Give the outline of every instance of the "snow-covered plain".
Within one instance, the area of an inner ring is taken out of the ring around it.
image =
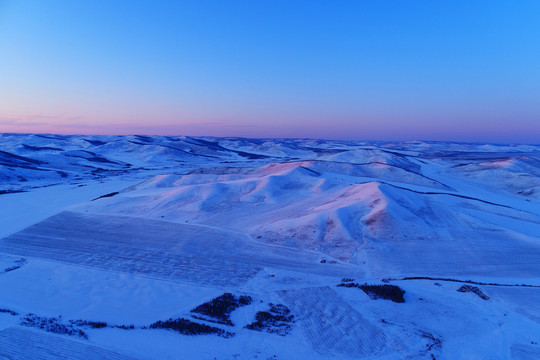
[[[540,351],[540,146],[415,142],[398,143],[341,141],[139,136],[75,136],[0,134],[0,359],[360,359],[539,359]],[[395,302],[362,290],[363,285],[395,285],[405,291],[402,302]]]

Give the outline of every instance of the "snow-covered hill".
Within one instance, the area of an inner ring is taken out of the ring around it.
[[[286,359],[309,358],[527,359],[540,357],[540,146],[414,142],[400,143],[309,140],[131,136],[75,136],[2,134],[0,142],[0,268],[0,306],[0,358],[61,358],[103,358]],[[400,290],[405,290],[403,301],[395,302]],[[45,346],[56,350],[44,353]]]

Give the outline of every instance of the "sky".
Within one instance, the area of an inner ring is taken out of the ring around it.
[[[218,1],[56,0],[0,0],[0,132],[83,134],[135,134],[276,137],[375,140],[441,140],[483,142],[540,143],[540,1],[501,1],[497,0],[437,1],[362,0],[352,1],[247,1],[225,0]]]

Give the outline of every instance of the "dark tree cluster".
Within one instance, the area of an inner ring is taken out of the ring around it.
[[[101,199],[109,197],[112,197],[120,193],[118,192],[111,192],[113,193],[109,193],[98,197],[91,200],[91,201],[95,201]]]
[[[21,267],[17,265],[15,266],[9,267],[4,269],[4,272],[10,272],[16,270],[20,268]]]
[[[358,283],[350,282],[343,282],[337,285],[339,287],[345,287],[349,288],[354,287],[358,288],[365,292],[371,299],[383,299],[390,300],[397,303],[405,303],[403,296],[406,292],[397,286],[385,284],[383,285],[370,285],[366,284],[360,285]]]
[[[4,309],[0,308],[0,313],[5,313],[9,314],[13,316],[16,316],[20,314],[12,310],[8,309]]]
[[[484,300],[488,300],[490,299],[489,296],[486,295],[477,287],[469,285],[463,285],[456,291],[461,292],[470,292],[474,293]]]
[[[166,329],[178,332],[185,335],[194,335],[215,334],[222,337],[227,338],[234,336],[234,333],[228,332],[222,329],[194,322],[183,318],[174,319],[170,319],[165,321],[158,321],[154,323],[149,326],[150,329]]]
[[[95,329],[100,329],[108,327],[126,330],[131,330],[135,329],[135,325],[131,324],[132,325],[110,325],[105,322],[99,321],[76,320],[70,320],[69,323],[73,326],[90,328]],[[140,328],[144,329],[147,327],[142,327]]]
[[[115,328],[126,330],[131,330],[135,329],[135,326],[133,325],[115,325],[110,327]],[[145,328],[144,326],[143,328]]]
[[[26,259],[22,258],[19,259],[15,261],[16,265],[9,267],[4,269],[4,272],[10,272],[18,269],[23,265],[26,263]]]
[[[79,320],[70,320],[69,323],[74,326],[83,327],[87,327],[97,329],[108,327],[106,322],[95,321]]]
[[[60,322],[59,319],[52,317],[53,318],[42,317],[29,313],[21,320],[20,324],[24,326],[31,327],[39,328],[52,333],[69,335],[70,336],[76,336],[81,338],[88,339],[87,334],[83,331],[79,329],[75,328],[70,324],[67,325]]]
[[[260,311],[256,313],[254,322],[245,326],[248,329],[263,332],[264,331],[282,336],[289,334],[292,328],[291,323],[294,323],[294,315],[292,315],[290,309],[282,304],[275,304],[269,303],[270,309],[267,311]]]
[[[351,288],[353,287],[358,288],[361,286],[357,283],[351,282],[343,282],[339,284],[336,286],[341,287]]]
[[[242,295],[238,297],[230,293],[224,293],[224,294],[191,310],[191,312],[207,316],[209,319],[202,319],[226,325],[235,326],[230,319],[230,313],[240,307],[251,304],[252,300],[251,296]]]
[[[236,334],[226,331],[222,329],[191,321],[183,318],[171,319],[164,321],[157,321],[148,326],[122,325],[110,325],[105,322],[99,321],[77,320],[70,320],[66,323],[62,323],[61,319],[53,317],[51,318],[43,317],[30,313],[21,318],[20,324],[24,326],[39,328],[49,332],[73,336],[77,336],[84,339],[88,339],[88,335],[79,328],[89,328],[94,329],[113,328],[126,330],[143,329],[168,329],[186,335],[193,335],[214,334],[228,339]],[[0,309],[0,313],[7,313],[15,316],[19,313],[8,309]],[[246,303],[247,299],[245,297],[241,299],[242,303]]]

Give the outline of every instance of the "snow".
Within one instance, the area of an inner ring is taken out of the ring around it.
[[[0,146],[0,358],[221,359],[402,359],[510,359],[539,358],[540,354],[540,146],[417,142],[395,143],[281,139],[206,138],[145,136],[57,136],[1,134]],[[232,325],[217,324],[196,317],[190,310],[227,292],[252,297],[252,303],[231,312]],[[245,328],[272,303],[288,307],[295,318],[286,336]],[[236,334],[230,338],[208,335],[184,335],[170,330],[149,328],[150,323],[171,318],[183,318]],[[394,284],[405,290],[405,303],[371,299],[358,288],[336,287],[345,277],[361,284]],[[54,324],[85,331],[87,339],[22,325],[29,312]],[[479,287],[489,300],[457,291],[464,283]],[[104,329],[72,324],[70,319],[108,323]],[[130,331],[114,326],[134,326]]]

